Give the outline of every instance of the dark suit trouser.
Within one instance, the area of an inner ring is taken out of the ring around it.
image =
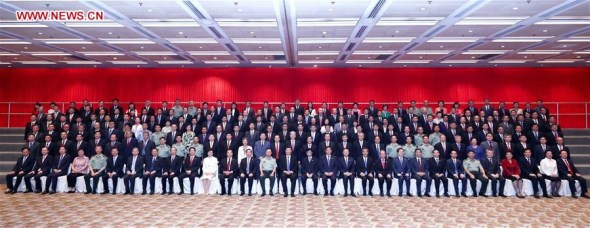
[[[539,184],[543,179],[536,176],[525,175],[521,175],[523,179],[527,179],[531,181],[533,189],[533,195],[537,195],[538,191],[538,188]],[[547,192],[546,187],[544,182],[544,180],[542,185],[541,183],[541,185],[542,192],[545,196]]]
[[[142,178],[141,174],[137,173],[136,174],[130,175],[125,175],[124,178],[124,183],[126,191],[126,193],[134,193],[135,187],[135,179],[138,177]]]
[[[35,187],[37,191],[41,191],[42,189],[41,177],[46,176],[48,176],[48,173],[45,173],[39,174],[38,173],[34,175],[35,185],[37,187]],[[46,182],[48,182],[50,181],[48,177],[46,180]],[[45,190],[48,191],[47,187]]]
[[[347,192],[349,183],[350,183],[350,194],[354,194],[354,175],[351,174],[350,176],[341,175],[342,181],[343,181],[344,189],[344,193],[346,196]]]
[[[403,183],[405,180],[406,184],[406,193],[409,194],[410,192],[410,178],[409,176],[405,176],[405,174],[403,174],[400,176],[399,177],[396,173],[396,177],[398,180],[398,195],[402,195],[403,189]],[[382,182],[380,182],[380,186],[382,186]]]
[[[312,174],[312,177],[308,177],[307,174],[308,173],[302,173],[301,180],[303,182],[301,182],[303,189],[303,193],[307,193],[306,183],[308,178],[311,178],[314,186],[314,193],[317,192],[318,182],[318,178],[316,173]]]
[[[384,193],[383,184],[386,183],[386,194],[390,195],[390,192],[392,185],[393,178],[388,178],[387,175],[389,173],[381,173],[383,177],[379,177],[379,173],[377,173],[378,185],[379,185],[380,193],[382,196]],[[400,188],[400,193],[401,191],[401,186]]]
[[[32,187],[31,179],[35,177],[35,173],[31,173],[33,174],[28,174],[24,176],[24,180],[26,188],[26,189],[31,190],[33,190]],[[39,185],[36,185],[36,189],[37,187]]]
[[[440,184],[441,182],[443,183],[444,193],[442,194],[447,194],[448,192],[448,179],[444,175],[439,177],[436,175],[434,174],[430,176],[432,180],[434,180],[435,187],[436,191],[436,194],[439,195]]]
[[[91,192],[96,193],[99,180],[105,175],[104,171],[98,174],[93,177],[90,173],[86,174],[84,177],[86,188],[86,192]],[[91,178],[93,182],[92,185],[92,189],[90,184],[90,180]],[[107,190],[102,190],[105,191]]]
[[[489,181],[489,179],[484,178],[482,173],[478,172],[474,172],[476,171],[470,173],[475,177],[471,178],[468,174],[467,176],[470,181],[471,188],[474,196],[475,195],[477,194],[476,187],[477,180],[480,180],[481,182],[481,188],[479,192],[480,195],[486,194],[485,193],[487,189],[487,185]]]
[[[552,194],[557,194],[558,190],[561,185],[561,183],[560,185],[561,179],[558,177],[550,176],[542,174],[542,178],[540,181],[540,185],[546,187],[546,185],[545,180],[549,180],[551,183],[552,190]]]
[[[248,174],[244,174],[244,177],[240,177],[240,189],[242,194],[245,194],[245,185],[246,179],[248,182],[248,193],[249,195],[252,191],[252,187],[254,178],[254,174],[251,178]]]
[[[372,191],[374,184],[374,177],[370,177],[367,175],[363,176],[358,176],[361,180],[362,185],[363,189],[363,193],[364,195],[367,194],[367,190],[366,188],[367,180],[369,183],[369,192],[372,193]]]
[[[422,179],[426,181],[426,185],[425,194],[430,194],[430,189],[432,180],[429,175],[420,176],[416,175],[412,178],[416,179],[417,195],[420,196],[422,195],[421,190]]]
[[[15,191],[21,183],[24,176],[26,176],[26,173],[20,174],[16,173],[14,174],[10,174],[6,175],[6,181],[8,189]],[[13,186],[13,178],[16,177],[17,177],[16,181]]]
[[[458,196],[465,193],[467,188],[467,178],[464,178],[456,177],[452,174],[448,174],[447,178],[448,178],[452,179],[456,196]],[[458,185],[460,179],[462,182],[462,188],[460,192],[459,190]],[[458,176],[460,176],[459,173]]]
[[[567,180],[569,184],[570,190],[573,197],[576,193],[575,182],[577,179],[580,184],[581,190],[581,194],[583,194],[587,193],[587,186],[585,178],[584,178],[580,176],[568,176],[560,178],[566,180]]]
[[[149,180],[150,186],[150,193],[155,193],[155,181],[156,177],[162,176],[160,174],[156,172],[157,173],[146,175],[144,176],[142,180],[143,188],[143,192],[146,192],[148,182]]]
[[[68,187],[72,188],[75,187],[77,179],[77,177],[83,176],[86,174],[80,173],[71,173],[67,175],[67,177]]]
[[[166,192],[166,180],[168,183],[168,187],[169,191],[167,192],[173,192],[173,186],[174,188],[173,181],[174,177],[178,177],[178,174],[176,173],[173,175],[163,175],[162,178],[162,186],[163,192]],[[179,178],[179,183],[181,182]]]
[[[61,176],[67,175],[67,172],[63,171],[56,173],[55,172],[48,175],[48,177],[45,184],[46,186],[46,192],[49,188],[51,184],[52,190],[52,191],[56,191],[58,178]]]
[[[328,178],[331,182],[330,193],[332,194],[334,192],[334,188],[336,183],[336,175],[334,174],[331,176],[327,176],[324,174],[322,174],[322,178],[321,176],[323,186],[324,188],[324,192],[325,194],[328,193],[328,184],[327,186]]]
[[[287,180],[290,180],[291,182],[291,186],[290,193],[293,194],[294,194],[296,187],[295,188],[297,177],[297,173],[293,173],[289,175],[282,173],[281,177],[280,177],[283,190],[284,194],[287,194]]]
[[[185,172],[180,174],[178,180],[179,178],[179,184],[181,189],[181,193],[184,193],[184,183],[183,183],[185,178],[189,178],[190,186],[190,192],[193,193],[194,193],[194,185],[195,179],[198,175],[198,172],[191,172],[191,174],[189,174]]]
[[[219,179],[221,187],[221,193],[224,194],[227,192],[230,196],[231,195],[231,191],[235,177],[234,174],[226,175],[222,173]],[[228,183],[227,190],[226,192],[225,182],[226,178]]]
[[[267,178],[270,180],[269,187],[270,185],[270,189],[271,194],[273,191],[275,180],[275,176],[273,176],[271,175],[272,171],[263,171],[260,176],[259,178],[262,191],[263,195],[266,192],[265,187],[265,181]]]
[[[108,182],[109,177],[106,172],[104,176],[102,176],[104,193],[109,193]],[[116,193],[117,191],[117,189],[118,181],[120,177],[119,175],[115,173],[112,177],[113,189],[112,193]]]
[[[488,175],[489,181],[491,182],[492,190],[492,194],[495,195],[496,195],[497,192],[499,192],[499,194],[503,194],[504,193],[504,189],[505,183],[506,181],[504,177],[500,176],[497,178],[495,178],[490,175]],[[500,191],[497,191],[497,186],[498,182],[500,183],[499,190]]]

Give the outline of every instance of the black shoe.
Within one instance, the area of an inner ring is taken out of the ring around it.
[[[11,194],[16,194],[17,192],[18,191],[14,190],[9,193]]]
[[[414,196],[412,194],[408,193],[407,192],[406,196],[410,197]]]
[[[144,191],[140,194],[142,195],[146,195],[147,193],[148,192]]]
[[[191,192],[190,195],[194,195],[194,192]]]
[[[248,196],[252,196],[252,193],[248,193]]]
[[[423,196],[421,194],[417,194],[417,197],[421,198]]]
[[[174,193],[171,191],[167,193],[169,194],[167,195],[172,195]]]
[[[109,194],[109,191],[105,191],[103,192],[99,194]]]
[[[227,193],[223,192],[219,195],[225,195]]]
[[[365,192],[364,191],[363,196],[367,196],[367,193]]]
[[[73,190],[71,190],[66,193],[75,193],[75,191]]]
[[[153,191],[148,194],[150,195],[154,195],[156,193]]]
[[[573,196],[572,194],[572,198],[577,199],[578,197],[578,196],[574,194]]]
[[[451,196],[447,193],[444,193],[445,198],[446,197],[450,197]]]
[[[436,197],[439,198],[441,196],[438,194],[436,194]]]
[[[284,197],[288,197],[288,193],[287,195],[285,192]]]
[[[315,189],[314,191],[314,195],[318,196],[319,194]]]
[[[468,197],[466,193],[461,193],[461,196],[464,197]]]
[[[39,194],[39,193],[43,192],[40,190],[35,190],[35,193]]]
[[[385,196],[384,193],[380,193],[380,196],[383,197]]]
[[[499,195],[495,194],[492,194],[493,197],[497,197]]]
[[[246,194],[243,192],[239,194],[241,195],[239,196],[244,196]]]
[[[371,192],[369,192],[369,196],[373,196],[373,193]]]
[[[518,195],[515,197],[520,198],[521,198],[521,199],[526,197]]]
[[[291,193],[291,197],[295,197],[294,193]]]
[[[543,197],[548,198],[554,198],[552,197],[547,194],[543,194]]]
[[[352,197],[357,197],[356,194],[352,193],[351,194]]]
[[[432,196],[428,193],[427,193],[423,196],[430,197]]]
[[[307,193],[305,191],[301,194],[303,195],[306,195]]]
[[[562,197],[560,195],[556,193],[556,194],[553,195],[553,197],[559,197],[557,198]]]
[[[537,195],[534,195],[534,199],[535,198],[539,199],[541,197]]]
[[[590,196],[587,194],[582,194],[581,197],[586,198],[590,198]]]
[[[122,195],[129,195],[130,193],[131,192],[126,192]]]
[[[226,195],[230,196],[233,194],[229,193]]]
[[[83,194],[91,194],[91,192],[86,192]]]
[[[398,197],[402,197],[403,194],[400,192],[399,194],[398,192]]]
[[[332,196],[335,196],[334,192],[333,191],[329,194]]]
[[[392,197],[390,193],[385,194],[389,197]]]
[[[486,197],[487,199],[488,196],[483,193],[480,193],[479,196]]]
[[[472,197],[478,197],[478,195],[477,194],[473,194]]]
[[[179,195],[183,195],[185,193],[182,191],[177,194]]]
[[[113,192],[112,195],[116,195],[116,192]]]
[[[134,192],[130,192],[130,195],[134,195]]]
[[[264,197],[266,194],[264,191],[261,195],[261,197]]]
[[[44,195],[50,193],[48,191],[44,191],[40,194]]]
[[[274,193],[272,191],[268,194],[271,196],[274,196]]]
[[[164,190],[161,194],[162,195],[166,195],[167,194]]]
[[[324,196],[328,196],[328,193],[326,192],[325,191]]]
[[[345,192],[344,197],[348,197],[348,194],[346,193]]]
[[[500,197],[504,198],[508,197],[504,194],[499,194]]]
[[[11,194],[12,193],[12,189],[7,189],[5,192],[5,194]]]
[[[52,191],[49,192],[50,195],[51,193],[51,195],[56,193],[56,192],[52,190]]]
[[[26,190],[22,192],[24,193],[28,193],[32,192],[32,191],[28,189],[24,189]]]

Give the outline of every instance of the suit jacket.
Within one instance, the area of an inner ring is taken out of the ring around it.
[[[23,171],[25,174],[33,170],[34,167],[36,162],[35,156],[29,155],[23,162],[24,156],[19,157],[12,169],[12,171],[13,171],[18,174],[19,172]]]
[[[338,157],[342,157],[343,155],[343,151],[344,149],[348,149],[350,153],[348,154],[352,157],[353,143],[352,144],[349,140],[348,142],[347,140],[346,145],[345,147],[344,142],[338,142],[335,149],[334,154],[335,155]],[[357,158],[355,157],[353,157],[353,158]]]
[[[226,158],[227,156],[227,150],[232,150],[232,152],[236,153],[239,147],[238,142],[237,140],[233,139],[230,142],[229,148],[228,145],[228,141],[226,140],[220,141],[217,146],[218,146],[218,151],[217,149],[218,154],[216,154],[216,157],[220,160],[222,160]]]
[[[451,146],[455,143],[451,143],[447,141],[446,143],[445,141],[445,145],[443,148],[442,143],[443,142],[440,142],[435,145],[434,144],[434,149],[438,150],[440,153],[441,157],[450,157],[450,153],[453,149],[453,146]],[[456,144],[455,145],[456,147]]]
[[[280,158],[284,155],[286,146],[285,145],[284,143],[280,142],[279,141],[278,157]],[[272,157],[277,158],[277,154],[276,141],[275,143],[274,141],[270,143],[270,148],[272,152]],[[293,150],[293,154],[295,154],[294,152]]]
[[[41,155],[41,147],[42,147],[40,143],[36,141],[35,141],[31,143],[27,142],[26,141],[25,146],[29,148],[31,156],[36,157]],[[30,145],[32,146],[29,146]]]
[[[395,166],[395,161],[392,162],[389,158],[385,158],[384,161],[384,165],[381,164],[381,159],[374,159],[374,162],[373,167],[375,171],[376,174],[381,174],[384,176],[388,175],[386,174],[391,174],[393,170],[397,175],[398,172],[396,171],[398,167]],[[404,160],[403,167],[399,166],[400,170],[404,169],[403,173],[406,173],[408,169],[407,164],[407,159],[404,158]]]
[[[463,168],[462,161],[463,160],[457,159],[456,160],[456,164],[454,163],[452,158],[449,158],[446,162],[446,167],[447,175],[450,176],[454,175],[455,174],[460,175],[458,174],[463,174],[465,173]]]
[[[348,162],[345,161],[344,157],[339,157],[338,159],[340,175],[342,177],[344,172],[348,172],[352,173],[352,176],[355,176],[356,168],[355,158],[348,156]]]
[[[491,141],[492,148],[491,146],[490,148],[490,143],[486,141],[481,141],[483,142],[479,145],[481,146],[486,150],[492,149],[494,152],[494,159],[499,160],[500,160],[500,150],[499,146],[497,142]]]
[[[294,144],[292,144],[291,140],[286,140],[284,144],[285,148],[292,148],[292,154],[296,156],[297,156],[297,153],[294,152],[302,150],[301,149],[301,143],[298,139],[294,140]],[[273,144],[272,143],[271,148],[275,145]],[[283,152],[284,154],[284,151]]]
[[[525,157],[522,157],[518,159],[521,173],[521,177],[527,177],[531,174],[539,174],[539,169],[536,163],[535,162],[534,158],[531,157],[529,163]]]
[[[330,146],[328,147],[332,148],[332,152],[336,152],[334,151],[338,148],[336,148],[336,144],[334,142],[330,141],[328,142],[328,146],[326,144],[326,141],[321,141],[318,147],[319,153],[320,158],[321,158],[325,155],[325,151],[327,147]],[[333,153],[332,155],[334,155]]]
[[[526,134],[527,136],[527,142],[534,146],[540,143],[539,140],[542,136],[546,136],[540,131],[538,131],[537,137],[535,137],[535,133],[532,131],[531,131]]]
[[[575,174],[580,172],[578,170],[575,166],[571,159],[566,159],[570,169],[573,173],[573,174],[568,170],[568,167],[564,161],[561,157],[560,157],[556,159],[556,161],[558,172],[559,177],[562,178],[567,177],[568,174],[575,175]]]
[[[252,173],[255,178],[257,178],[259,174],[259,161],[257,158],[253,157],[250,158],[250,165],[248,168],[247,161],[248,157],[244,158],[240,161],[239,170],[240,175],[243,174],[247,176],[247,174]]]
[[[138,142],[138,148],[140,152],[140,154],[144,156],[145,157],[151,157],[151,150],[155,148],[156,148],[155,142],[149,139],[145,142],[143,140]]]
[[[438,164],[435,159],[436,158],[429,159],[428,162],[429,173],[432,177],[433,176],[436,174],[445,174],[446,170],[446,161],[443,159],[439,158]]]
[[[492,158],[492,162],[491,163],[487,157],[486,158],[481,160],[481,162],[482,166],[486,173],[486,175],[493,174],[497,174],[501,175],[500,166],[500,162],[494,158]]]
[[[337,160],[335,156],[331,155],[330,160],[328,163],[327,156],[324,155],[319,158],[319,170],[321,174],[324,174],[326,172],[332,172],[336,175],[339,169],[338,168],[339,165]]]
[[[313,144],[309,145],[307,143],[303,143],[305,144],[302,144],[300,152],[298,157],[302,159],[308,156],[306,154],[307,150],[312,150],[312,156],[317,158],[319,156],[318,149],[316,145],[312,143]]]
[[[107,155],[111,154],[110,153],[110,151],[104,151],[105,147],[106,140],[100,138],[97,145],[96,139],[91,139],[90,141],[89,139],[88,149],[90,156],[94,156],[96,153],[95,149],[96,149],[97,146],[99,146],[103,148],[103,153],[105,153]]]
[[[566,145],[561,145],[561,149],[560,150],[560,145],[556,145],[552,147],[553,157],[555,158],[559,158],[559,155],[561,151],[562,150],[566,151],[568,156],[568,159],[571,158],[570,155],[570,151],[569,147],[565,146]]]
[[[452,146],[452,150],[454,150],[457,152],[458,156],[457,158],[462,160],[467,158],[467,153],[466,151],[467,145],[462,143],[459,145],[456,144],[458,143],[452,143],[451,146]],[[450,150],[449,153],[445,155],[444,155],[443,159],[447,159],[451,157],[450,154]]]
[[[539,165],[541,160],[544,158],[545,158],[545,152],[552,149],[549,145],[545,144],[545,149],[542,148],[544,147],[540,144],[534,146],[532,152],[533,152],[532,156],[534,159],[537,165]],[[553,154],[553,151],[552,152]]]
[[[423,158],[421,158],[421,164],[418,163],[418,159],[415,157],[411,159],[410,158],[409,163],[411,174],[412,176],[416,176],[419,171],[420,173],[420,170],[426,174],[424,175],[429,175],[429,170],[430,170],[429,166],[429,162],[427,159]],[[433,160],[435,159],[430,159]]]
[[[166,159],[166,166],[163,172],[168,172],[168,174],[172,173],[172,171],[175,175],[179,175],[181,171],[183,163],[182,162],[182,157],[176,156],[173,161],[171,156],[167,158]]]
[[[188,155],[184,157],[183,168],[185,172],[189,170],[191,171],[191,175],[193,173],[198,173],[199,170],[201,166],[202,160],[202,158],[195,156],[194,156],[192,164],[190,160],[190,155]]]
[[[309,157],[306,156],[301,159],[301,174],[304,175],[309,173],[314,174],[314,175],[318,173],[319,167],[318,162],[318,158],[314,156],[313,155],[311,160],[310,162]]]
[[[510,149],[508,149],[507,143],[505,142],[502,143],[497,143],[499,144],[500,154],[501,159],[504,159],[506,155],[506,152],[509,150],[512,152],[515,158],[518,158],[514,152],[516,146],[517,145],[511,142],[509,143],[510,147]]]
[[[177,130],[175,136],[174,134],[174,138],[173,138],[172,132],[167,133],[166,136],[166,142],[169,146],[173,146],[172,145],[177,142],[176,141],[175,137],[180,136],[182,136],[182,133],[181,132]]]
[[[123,147],[122,153],[119,154],[122,155],[125,157],[131,157],[132,155],[132,149],[136,147],[138,147],[138,142],[135,138],[131,138],[129,142],[130,143],[127,143],[127,139],[124,139],[122,143],[122,149]]]
[[[145,165],[145,171],[150,171],[148,172],[156,171],[156,175],[161,175],[163,167],[163,164],[165,159],[157,156],[155,156],[155,162],[153,159],[154,157],[150,155],[151,156],[146,156],[144,157]]]
[[[85,151],[85,155],[88,156],[90,155],[90,150],[88,149],[89,143],[85,141],[81,141],[80,144],[80,146],[78,146],[78,141],[77,143],[76,141],[71,144],[72,149],[71,150],[76,152],[77,155],[77,151],[81,149]]]
[[[51,155],[47,155],[47,156],[44,162],[43,160],[43,156],[42,155],[38,157],[37,158],[35,165],[35,170],[33,171],[42,171],[43,173],[43,175],[45,175],[49,174],[53,165],[53,158]]]
[[[219,162],[219,167],[218,172],[219,170],[219,176],[223,176],[223,172],[226,171],[230,171],[233,173],[229,175],[231,179],[237,176],[239,168],[238,163],[238,159],[232,158],[230,166],[228,168],[228,158],[224,158],[226,159]]]
[[[527,149],[533,149],[531,145],[527,143],[526,144],[526,148],[523,146],[521,142],[516,142],[513,149],[513,154],[515,158],[522,158],[524,155],[524,150]]]
[[[357,174],[364,173],[368,174],[372,174],[374,171],[374,162],[372,157],[371,156],[367,156],[367,161],[365,165],[364,159],[362,156],[358,158],[356,162]]]
[[[379,146],[379,152],[377,149],[377,145],[374,143],[372,143],[368,145],[369,151],[369,156],[371,156],[375,159],[379,159],[379,156],[380,150],[385,150],[386,148],[386,146],[380,143]]]
[[[119,154],[114,162],[113,163],[114,158],[113,157],[109,157],[107,160],[106,173],[116,172],[115,173],[120,177],[124,174],[123,169],[123,167],[126,162],[122,156],[120,155]],[[58,157],[55,158],[58,159]]]
[[[292,171],[295,176],[297,176],[298,170],[298,162],[296,157],[292,155],[291,154],[290,161],[289,160],[290,164],[289,166],[291,172]],[[288,171],[287,162],[286,156],[282,156],[278,161],[279,174],[280,173],[282,176],[283,172],[284,171]]]

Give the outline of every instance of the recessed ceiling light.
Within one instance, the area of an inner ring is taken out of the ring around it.
[[[113,60],[116,60],[117,58],[118,57],[113,57]]]
[[[167,58],[168,57],[164,57],[162,58],[166,60]]]
[[[82,46],[81,49],[86,49],[86,47]]]
[[[469,33],[473,33],[473,30],[468,30]]]
[[[421,59],[424,57],[420,56],[418,57]]]
[[[564,45],[561,46],[564,47],[564,48],[568,46],[564,44]]]
[[[499,66],[496,64],[494,64],[494,66]]]
[[[151,12],[152,12],[152,9],[149,9],[146,11]]]
[[[141,65],[137,65],[138,69],[140,66]]]
[[[265,56],[264,59],[267,60],[269,58]]]
[[[442,45],[438,46],[441,48],[444,48],[444,46]]]
[[[215,60],[217,60],[217,57],[215,56],[212,58]]]
[[[549,31],[546,29],[545,28],[542,32],[546,33],[547,32]]]
[[[252,34],[250,35],[252,35],[256,32],[252,31],[248,33]]]
[[[357,66],[362,67],[362,65],[360,64]]]
[[[42,35],[43,33],[42,32],[38,32],[38,35]]]
[[[449,67],[452,67],[454,65],[450,64],[449,63]]]
[[[407,65],[402,65],[405,67],[407,67]]]
[[[262,46],[257,47],[260,49],[262,49]]]
[[[475,59],[475,56],[472,56],[471,59]]]
[[[325,31],[323,31],[322,34],[325,35],[328,33]]]
[[[399,33],[401,31],[397,30],[396,29],[395,33]]]
[[[317,65],[313,65],[313,67],[317,67]]]
[[[576,56],[576,58],[581,58],[581,56]]]
[[[23,49],[27,49],[29,48],[25,46],[24,48],[23,46]]]
[[[240,8],[236,10],[239,12],[241,12],[244,11]]]
[[[329,8],[328,11],[330,11],[330,12],[334,10],[331,8]]]
[[[383,46],[381,45],[379,45],[378,48],[383,48]]]
[[[181,34],[185,34],[181,31],[179,31],[178,34],[183,35]]]
[[[524,58],[528,58],[528,56],[524,56]]]
[[[141,45],[140,49],[144,49],[143,45],[142,47]]]
[[[110,35],[114,34],[112,32],[108,32],[109,36]]]
[[[425,11],[427,9],[425,7],[421,7],[420,9],[421,11]]]
[[[371,56],[366,57],[369,59],[371,59]]]
[[[505,45],[502,45],[499,47],[504,48],[505,48]]]
[[[202,49],[203,47],[204,46],[199,46],[199,49]]]
[[[520,8],[517,7],[513,7],[512,10],[518,10]]]
[[[322,49],[322,46],[318,46],[318,49]]]

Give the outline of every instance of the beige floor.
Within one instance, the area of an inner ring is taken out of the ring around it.
[[[355,198],[312,196],[300,196],[285,198],[281,196],[267,197],[214,196],[166,195],[141,196],[65,194],[45,195],[19,193],[14,195],[0,194],[0,227],[78,227],[82,226],[99,227],[147,226],[152,227],[337,227],[405,227],[476,226],[545,227],[549,226],[562,227],[588,227],[590,223],[590,200],[586,199],[559,198],[555,199],[479,198],[403,198],[359,197]]]

